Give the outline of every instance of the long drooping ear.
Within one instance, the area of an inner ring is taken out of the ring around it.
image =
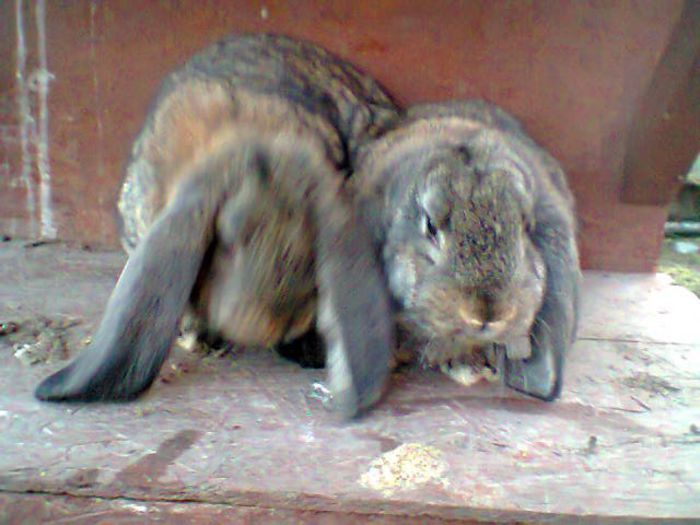
[[[521,392],[546,401],[551,401],[559,397],[562,388],[565,354],[575,339],[577,327],[579,300],[580,276],[579,264],[573,229],[566,217],[552,205],[538,209],[536,228],[532,235],[533,242],[543,258],[546,268],[546,285],[543,302],[530,333],[532,353],[530,357],[524,360],[514,360],[506,359],[505,378],[507,385]]]
[[[126,400],[137,396],[149,387],[155,378],[177,334],[177,324],[185,309],[207,248],[211,241],[214,218],[221,198],[222,189],[211,182],[207,176],[208,166],[203,166],[200,172],[183,180],[173,202],[166,207],[131,255],[108,302],[105,313],[89,347],[68,366],[44,380],[36,389],[35,394],[40,400],[69,401]]]
[[[379,262],[368,229],[353,209],[348,195],[339,189],[332,195],[319,192],[314,203],[314,214],[317,227],[317,279],[319,291],[319,329],[326,342],[329,379],[336,409],[345,417],[352,417],[360,414],[380,399],[389,370],[389,362],[394,343],[394,331],[391,315],[389,297]]]

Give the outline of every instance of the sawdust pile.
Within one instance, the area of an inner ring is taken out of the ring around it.
[[[431,481],[439,482],[446,486],[448,481],[442,478],[448,467],[442,458],[442,452],[437,448],[416,443],[407,443],[383,454],[372,462],[368,471],[360,477],[360,483],[365,487],[381,491],[387,496],[400,489],[411,489]]]

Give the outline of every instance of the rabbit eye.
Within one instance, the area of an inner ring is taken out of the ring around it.
[[[424,226],[426,235],[433,241],[437,243],[438,239],[438,230],[428,214],[426,213],[424,217]]]

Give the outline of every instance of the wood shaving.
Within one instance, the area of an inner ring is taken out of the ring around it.
[[[412,489],[432,481],[445,485],[449,483],[442,477],[448,468],[442,457],[442,452],[437,448],[416,443],[407,443],[383,454],[372,462],[367,472],[361,476],[359,482],[364,486],[381,492],[387,496],[392,494],[397,490],[403,490]]]

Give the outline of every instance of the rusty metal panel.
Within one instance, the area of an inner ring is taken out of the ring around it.
[[[447,2],[402,0],[318,2],[188,0],[135,3],[125,0],[70,2],[35,0],[1,2],[0,70],[0,153],[0,233],[30,237],[49,236],[116,247],[114,203],[129,145],[141,123],[150,99],[163,75],[202,46],[232,31],[275,31],[311,39],[350,59],[380,79],[402,104],[455,97],[484,97],[519,115],[533,135],[563,161],[577,198],[581,228],[580,242],[584,267],[647,272],[653,268],[661,241],[665,210],[660,206],[630,206],[619,201],[627,125],[652,76],[685,3],[681,0],[634,2]],[[42,114],[46,116],[44,136],[41,132]]]

